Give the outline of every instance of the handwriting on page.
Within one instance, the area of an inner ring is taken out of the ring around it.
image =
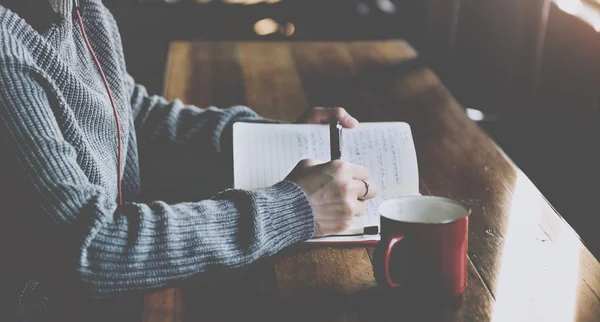
[[[236,126],[234,153],[235,165],[235,187],[243,189],[250,189],[270,186],[284,179],[300,160],[310,158],[327,161],[330,153],[329,148],[328,128],[322,126],[306,125],[298,125],[291,128],[286,125],[272,125],[268,127],[261,127],[254,124],[240,124],[241,126]]]
[[[346,161],[359,164],[369,169],[372,177],[383,193],[394,193],[408,184],[412,184],[413,175],[405,178],[406,175],[412,175],[412,173],[403,173],[406,171],[402,164],[409,152],[403,153],[407,148],[411,148],[412,140],[409,133],[403,127],[388,125],[370,126],[367,124],[358,129],[350,131],[345,131],[343,135],[343,146],[342,159]]]
[[[330,161],[329,128],[325,125],[304,125],[239,123],[234,125],[234,168],[235,188],[250,189],[270,186],[284,179],[300,160],[307,158]],[[395,122],[391,123],[364,123],[353,129],[344,129],[342,136],[342,161],[359,164],[369,169],[372,179],[380,188],[380,194],[375,198],[367,201],[367,215],[359,217],[355,217],[349,231],[362,231],[362,227],[378,225],[380,220],[376,209],[382,201],[402,195],[418,193],[418,173],[416,156],[409,125],[404,123]]]
[[[379,188],[379,193],[377,197],[367,201],[367,211],[365,216],[354,218],[352,227],[362,227],[371,225],[379,220],[377,208],[380,203],[388,199],[397,197],[403,194],[414,194],[418,192],[418,178],[416,160],[410,128],[404,124],[368,124],[362,124],[358,129],[348,130],[343,133],[343,142],[342,159],[349,162],[359,164],[369,169],[372,179]]]

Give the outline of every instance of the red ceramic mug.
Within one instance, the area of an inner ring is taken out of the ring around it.
[[[390,288],[405,287],[432,295],[451,296],[461,295],[465,290],[467,282],[467,262],[468,220],[471,210],[461,203],[447,198],[431,196],[407,196],[382,202],[378,209],[381,221],[381,240],[378,244],[375,255],[375,272],[379,284]]]

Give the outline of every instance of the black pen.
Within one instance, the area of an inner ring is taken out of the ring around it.
[[[330,121],[330,142],[331,160],[341,159],[342,133],[342,127],[337,117],[333,117]],[[346,236],[375,235],[379,234],[379,226],[368,226],[363,228],[363,233],[352,234],[334,235],[339,237]]]
[[[342,128],[337,117],[333,117],[330,122],[330,140],[331,160],[341,159],[342,132]]]
[[[378,235],[379,233],[379,227],[377,226],[368,226],[363,228],[363,232],[362,233],[358,233],[338,234],[329,235],[318,237],[313,237],[316,239],[320,238],[333,237],[351,237],[355,236],[374,235]]]

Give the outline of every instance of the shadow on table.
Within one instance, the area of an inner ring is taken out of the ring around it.
[[[339,291],[324,287],[314,287],[285,298],[279,296],[274,293],[267,294],[266,289],[249,291],[244,287],[239,287],[222,285],[220,287],[198,290],[189,289],[184,292],[185,306],[184,321],[238,321],[242,320],[261,321],[337,321],[341,320],[364,321],[444,321],[452,319],[462,304],[462,298],[442,299],[435,299],[429,296],[403,290],[385,290],[378,287],[364,290],[354,294],[344,294]],[[254,281],[245,281],[242,283],[251,283]]]

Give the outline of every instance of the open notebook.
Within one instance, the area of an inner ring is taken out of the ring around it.
[[[379,122],[377,123],[362,123],[355,129],[343,129],[342,140],[342,160],[362,165],[369,169],[373,181],[377,183],[380,189],[377,197],[367,201],[367,215],[354,218],[351,227],[340,234],[354,236],[330,236],[311,239],[309,243],[326,243],[347,242],[356,243],[379,241],[379,234],[363,234],[365,227],[379,227],[378,205],[384,200],[405,195],[419,194],[419,180],[416,154],[410,126],[403,122]],[[300,160],[307,158],[330,161],[329,125],[293,124],[234,123],[233,131],[234,187],[242,189],[251,189],[270,186],[284,179]]]

